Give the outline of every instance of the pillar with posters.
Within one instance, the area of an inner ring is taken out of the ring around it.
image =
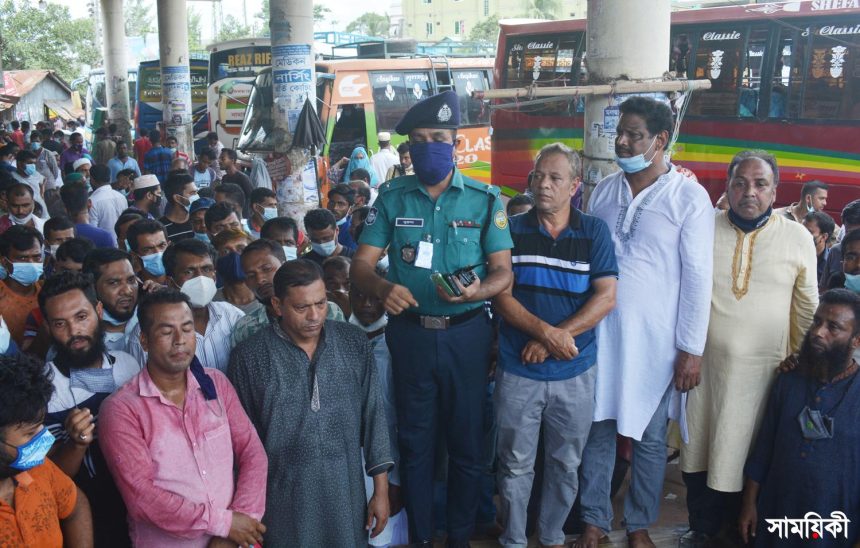
[[[157,4],[162,90],[163,119],[168,135],[176,135],[179,150],[194,158],[193,146],[192,107],[186,4],[186,0],[158,0]]]
[[[273,115],[276,135],[275,144],[275,154],[287,154],[289,173],[281,180],[273,180],[279,203],[279,214],[289,216],[301,222],[306,211],[318,206],[318,197],[313,158],[308,150],[291,147],[296,122],[306,99],[316,106],[316,89],[313,45],[313,0],[270,0],[270,30],[272,43]]]

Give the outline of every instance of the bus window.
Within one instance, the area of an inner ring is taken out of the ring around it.
[[[484,70],[476,69],[472,70],[452,70],[454,80],[455,90],[459,98],[461,118],[460,123],[461,127],[477,125],[485,125],[489,123],[489,110],[482,101],[471,98],[472,91],[483,91],[489,89],[489,81]]]
[[[742,32],[730,29],[710,30],[702,31],[695,57],[695,79],[710,79],[712,83],[711,89],[703,92],[694,93],[688,111],[688,115],[713,116],[736,116],[738,112],[738,76],[744,37]]]
[[[670,64],[669,70],[675,72],[677,79],[688,79],[688,70],[690,62],[691,48],[689,37],[687,33],[682,33],[675,36],[671,39]]]
[[[769,114],[769,118],[797,118],[800,101],[800,93],[802,89],[802,65],[803,57],[802,53],[803,41],[798,41],[797,32],[792,29],[784,29],[781,34],[778,53],[776,57],[772,81]]]
[[[354,148],[360,146],[366,148],[366,134],[365,111],[363,105],[343,105],[338,107],[335,124],[329,149],[329,157],[333,164],[344,157],[349,158]]]
[[[396,125],[408,109],[415,103],[432,95],[429,73],[425,72],[373,72],[370,76],[375,107],[378,131],[393,130]]]
[[[505,71],[503,82],[506,87],[515,87],[520,84],[521,78],[522,64],[524,45],[519,42],[513,42],[509,48],[506,56]]]
[[[802,114],[804,118],[823,119],[860,119],[860,35],[837,31],[851,29],[835,25],[826,25],[814,30],[804,90]]]
[[[756,29],[751,32],[747,45],[745,62],[740,88],[739,113],[740,117],[755,117],[758,112],[758,107],[761,100],[761,75],[764,64],[769,33],[769,29]]]

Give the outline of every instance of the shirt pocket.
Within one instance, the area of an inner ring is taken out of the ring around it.
[[[207,455],[207,459],[214,463],[232,463],[233,457],[232,440],[229,423],[225,423],[203,432],[203,442]]]
[[[415,268],[415,261],[417,258],[419,243],[423,240],[425,233],[424,228],[420,227],[395,227],[388,252],[389,258],[401,266],[408,268]]]
[[[448,230],[448,270],[451,272],[463,268],[483,264],[484,260],[481,244],[481,227],[450,227]]]

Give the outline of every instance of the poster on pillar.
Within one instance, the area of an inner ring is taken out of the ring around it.
[[[294,132],[297,121],[303,105],[306,99],[310,99],[312,105],[316,106],[314,66],[311,44],[272,45],[273,89],[274,102],[277,106],[276,112],[280,122],[287,120],[290,133]]]
[[[189,66],[162,67],[162,98],[164,106],[164,121],[171,125],[181,125],[190,124],[192,120],[191,85],[190,70]]]

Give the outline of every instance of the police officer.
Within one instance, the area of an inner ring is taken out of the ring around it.
[[[454,166],[456,132],[459,122],[459,100],[450,90],[415,104],[395,127],[397,133],[408,136],[415,174],[397,178],[381,187],[379,196],[367,217],[351,269],[352,281],[361,291],[380,297],[390,317],[385,336],[392,356],[401,461],[401,472],[411,540],[418,546],[432,546],[433,529],[432,502],[435,446],[438,432],[446,437],[449,456],[447,502],[448,546],[468,546],[478,504],[482,462],[483,410],[492,335],[491,325],[483,303],[502,291],[512,280],[510,249],[513,245],[498,188],[476,182],[462,175]],[[458,279],[451,280],[456,296],[443,289],[436,275],[471,268],[478,278],[466,286]],[[373,269],[387,246],[390,266],[386,280],[378,276]]]

